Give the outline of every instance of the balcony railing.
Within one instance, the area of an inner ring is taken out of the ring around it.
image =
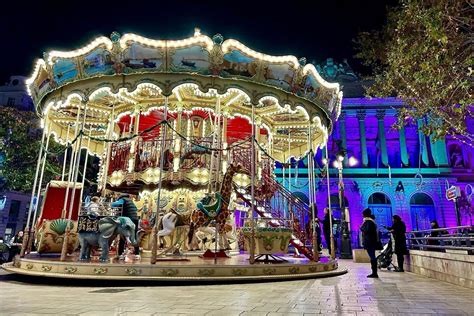
[[[434,229],[414,231],[407,233],[407,240],[411,249],[434,251],[457,250],[467,251],[469,255],[474,253],[474,226],[460,226]]]

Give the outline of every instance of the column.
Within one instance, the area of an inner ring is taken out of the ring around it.
[[[428,166],[429,164],[428,150],[426,141],[426,137],[423,133],[421,129],[424,124],[422,119],[418,119],[418,133],[420,145],[420,149],[422,152],[422,161],[425,166]]]
[[[386,141],[385,135],[384,120],[385,114],[385,110],[376,110],[376,115],[378,123],[378,134],[380,145],[381,157],[382,163],[384,166],[388,166],[388,159]]]
[[[361,152],[361,158],[363,167],[367,167],[368,165],[368,159],[367,148],[366,135],[365,120],[366,114],[365,110],[358,110],[356,114],[358,119],[359,125],[360,142]]]
[[[448,167],[449,163],[445,138],[441,138],[443,139],[439,139],[432,144],[432,154],[435,164],[440,167]]]
[[[399,130],[399,135],[400,149],[401,161],[403,166],[408,166],[409,164],[409,159],[407,150],[406,139],[405,129],[403,125]]]
[[[339,128],[341,144],[343,150],[347,153],[347,142],[346,131],[345,119],[346,113],[342,111],[339,117]],[[347,154],[344,156],[344,160],[343,163],[346,167],[348,158],[347,159]]]
[[[439,139],[435,141],[433,141],[433,136],[430,136],[431,146],[431,152],[435,165],[439,167],[447,167],[449,164],[448,154],[447,152],[446,141],[444,137]]]

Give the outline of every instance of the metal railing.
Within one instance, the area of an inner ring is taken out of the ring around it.
[[[469,255],[474,253],[474,226],[470,226],[460,226],[425,230],[413,231],[407,233],[407,240],[410,248],[412,249],[432,251],[457,250],[467,251]]]
[[[99,216],[103,217],[104,216],[121,216],[123,212],[123,208],[122,206],[118,207],[115,207],[111,206],[112,202],[102,202],[91,207],[91,203],[82,202],[81,208],[79,212],[79,216],[84,216],[88,215]]]

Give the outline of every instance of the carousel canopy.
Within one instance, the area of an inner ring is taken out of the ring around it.
[[[325,144],[333,123],[339,115],[342,96],[338,83],[327,83],[312,64],[306,64],[305,59],[292,56],[270,56],[254,51],[234,39],[224,40],[219,34],[209,38],[196,30],[194,36],[183,40],[153,40],[133,34],[121,35],[115,32],[109,37],[99,37],[84,47],[70,52],[50,51],[37,61],[33,74],[27,82],[29,92],[35,103],[36,109],[48,131],[54,134],[57,140],[64,143],[73,139],[75,126],[82,125],[83,135],[90,135],[89,141],[82,143],[93,153],[102,155],[106,147],[103,140],[111,135],[117,139],[132,123],[134,117],[140,115],[138,130],[148,133],[150,137],[159,130],[146,131],[158,121],[164,119],[163,109],[166,104],[171,120],[179,113],[189,116],[199,115],[211,118],[215,115],[222,115],[229,118],[228,135],[237,139],[246,138],[250,133],[252,120],[258,127],[259,133],[272,139],[272,154],[277,159],[283,161],[292,157],[301,157],[309,148],[309,142],[314,149]]]

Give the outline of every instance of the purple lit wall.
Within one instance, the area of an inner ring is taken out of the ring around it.
[[[405,127],[406,147],[408,165],[403,165],[400,137],[400,132],[392,127],[396,120],[396,108],[402,105],[399,100],[392,98],[367,99],[363,98],[345,98],[343,102],[343,120],[346,131],[346,149],[348,158],[352,156],[358,160],[358,164],[352,167],[346,164],[343,171],[346,197],[350,213],[350,227],[355,237],[362,222],[361,212],[365,207],[370,207],[377,212],[378,222],[391,224],[391,216],[397,214],[404,220],[409,230],[429,228],[429,220],[436,219],[442,227],[457,226],[454,203],[445,199],[445,186],[446,180],[452,185],[459,185],[463,191],[466,184],[474,184],[474,148],[463,143],[459,138],[450,137],[433,144],[428,137],[420,136],[416,123]],[[319,217],[323,216],[323,210],[328,204],[327,186],[326,179],[320,179],[318,170],[316,199]],[[343,141],[339,126],[340,122],[336,122],[333,132],[327,145],[329,151],[330,159],[334,160]],[[381,148],[377,114],[384,113],[383,121],[388,161],[390,167],[390,179],[388,166],[383,165],[381,159]],[[364,168],[362,161],[361,136],[358,117],[361,113],[365,114],[365,126],[368,166]],[[331,164],[330,173],[331,177],[330,186],[331,195],[338,196],[337,171]],[[300,176],[298,185],[293,185],[292,190],[309,194],[308,188],[303,186],[307,179]],[[322,167],[322,159],[325,155],[318,150],[315,157],[316,166]],[[468,130],[474,134],[474,120],[468,119]],[[462,224],[469,224],[471,220],[468,215],[462,214]],[[395,192],[400,180],[403,184],[404,192]],[[420,141],[424,141],[425,151],[420,152]],[[281,180],[281,170],[276,169],[276,174]],[[339,214],[339,206],[333,205],[336,214]],[[373,198],[383,196],[382,200]],[[376,203],[369,205],[369,200]]]

